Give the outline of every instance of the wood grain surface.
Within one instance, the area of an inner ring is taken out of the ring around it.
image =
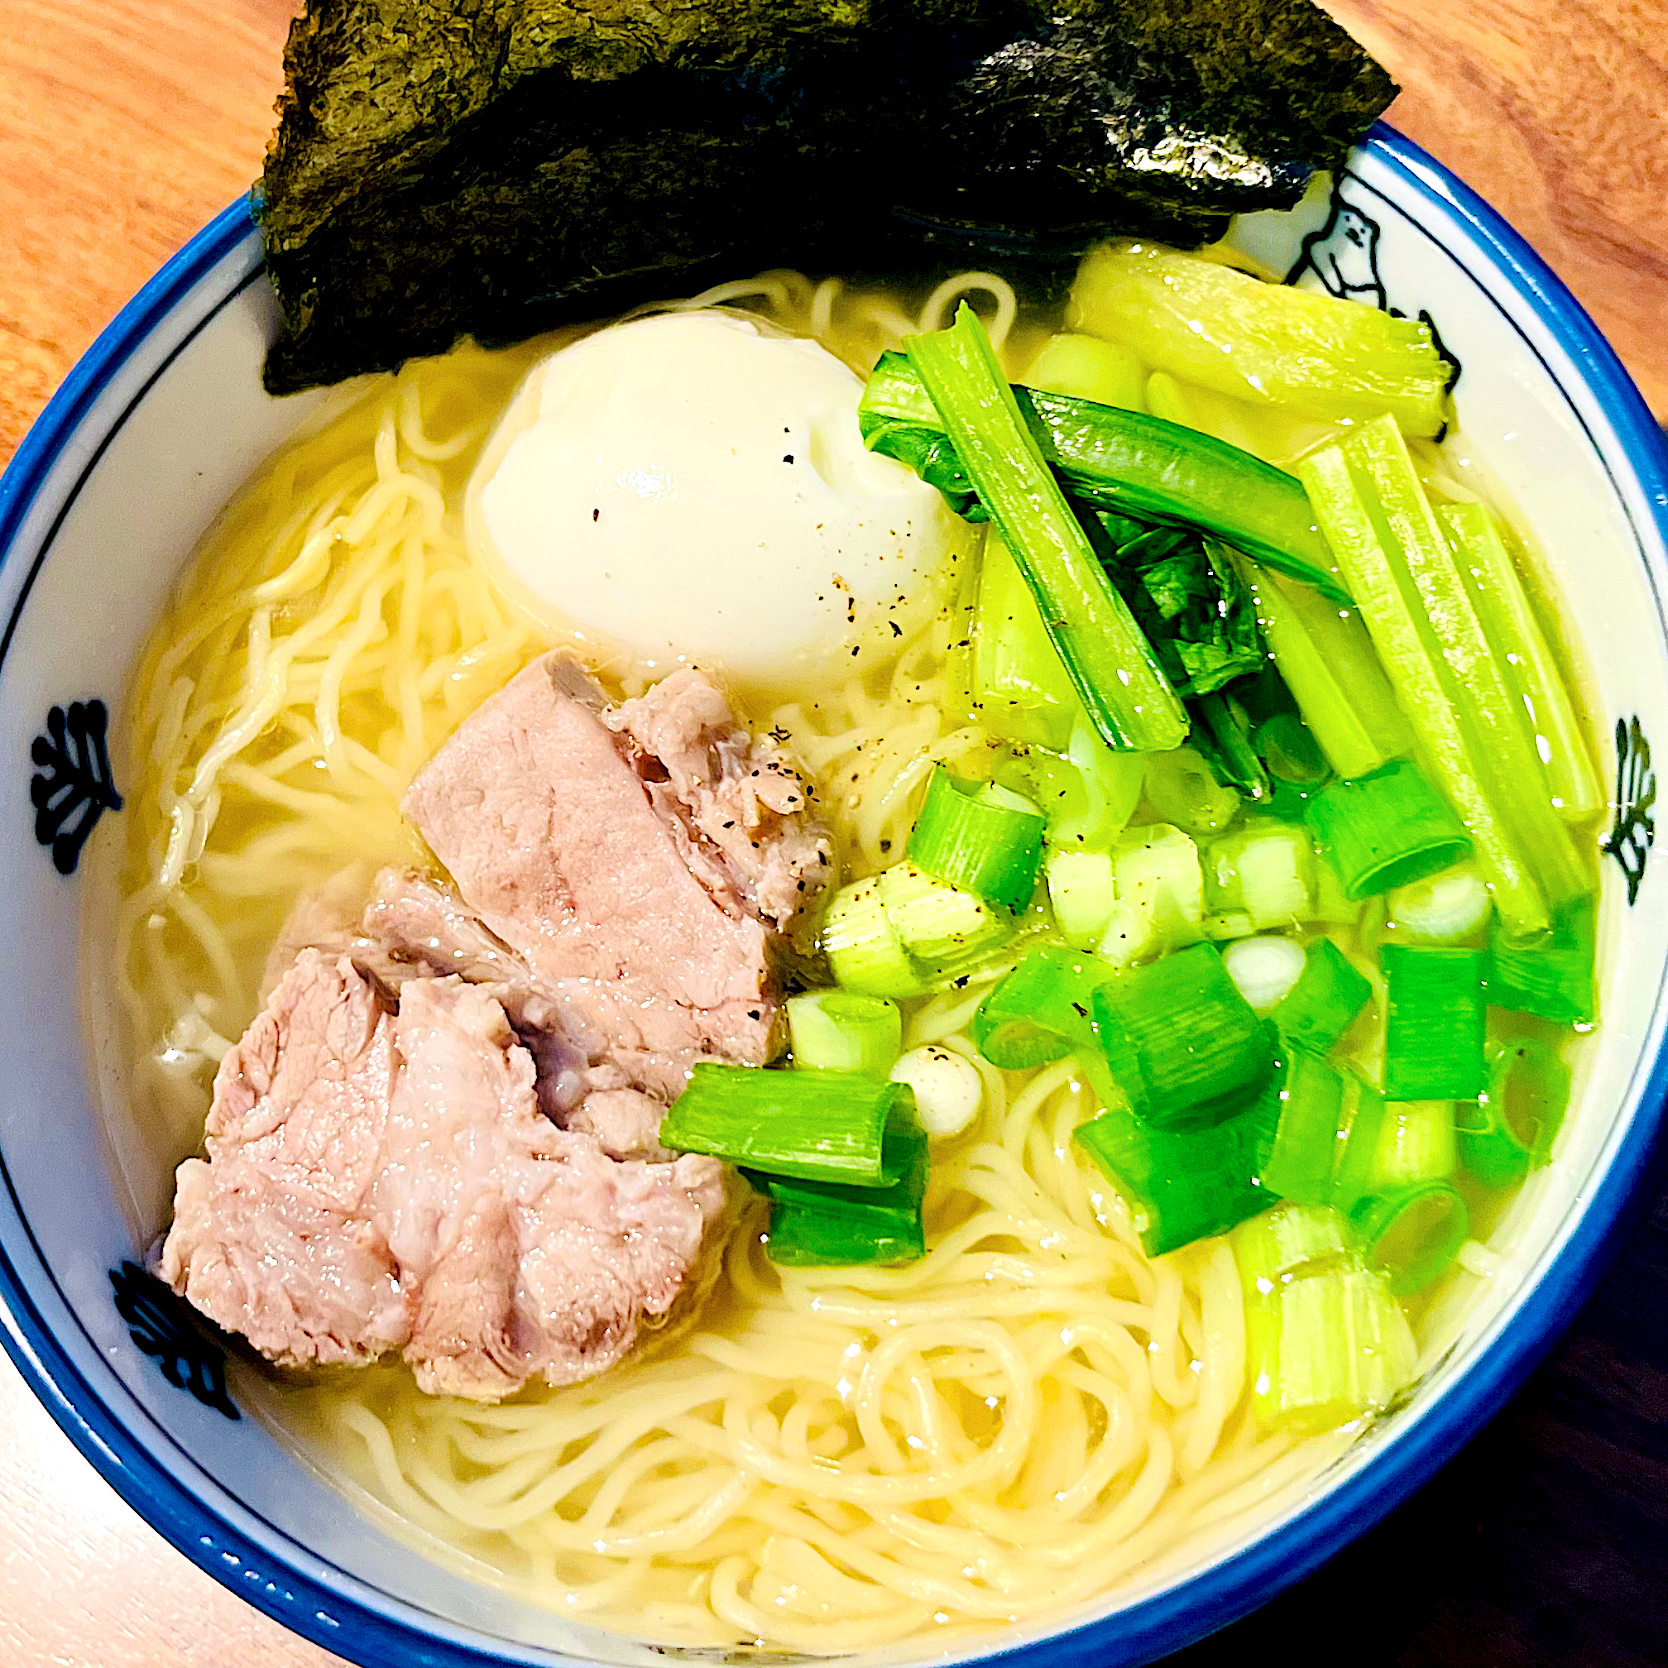
[[[1659,1668],[1668,1656],[1668,1217],[1659,1174],[1618,1261],[1559,1349],[1509,1408],[1434,1483],[1344,1555],[1263,1612],[1176,1660],[1190,1668],[1227,1668],[1249,1659],[1493,1668]],[[0,462],[8,457],[60,378],[145,277],[259,173],[292,0],[0,0]],[[1660,418],[1668,416],[1668,0],[1327,0],[1328,7],[1382,59],[1405,89],[1390,118],[1493,202],[1566,280],[1616,346]],[[320,1668],[336,1659],[286,1633],[176,1555],[100,1482],[0,1358],[0,1666],[39,1668]]]

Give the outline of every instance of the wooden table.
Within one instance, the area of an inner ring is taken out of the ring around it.
[[[1481,1668],[1655,1668],[1668,1659],[1668,1201],[1658,1197],[1570,1334],[1513,1405],[1434,1483],[1339,1559],[1256,1617],[1176,1659],[1194,1668],[1285,1658]],[[256,175],[269,126],[291,0],[0,0],[0,463],[90,340],[157,265]],[[1660,417],[1668,410],[1668,0],[1327,0],[1406,88],[1391,118],[1494,202],[1560,272],[1614,343]],[[337,1659],[285,1633],[176,1555],[95,1477],[0,1358],[0,1663],[9,1668],[318,1668]]]

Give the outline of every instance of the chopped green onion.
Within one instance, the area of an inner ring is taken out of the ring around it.
[[[1167,1130],[1142,1122],[1124,1108],[1114,1107],[1074,1129],[1073,1140],[1111,1181],[1130,1208],[1145,1253],[1155,1257],[1227,1230],[1266,1207],[1270,1197],[1254,1180],[1256,1130],[1248,1112],[1210,1126]]]
[[[1480,503],[1442,505],[1437,512],[1458,558],[1459,570],[1495,657],[1530,722],[1552,805],[1563,819],[1579,823],[1599,814],[1606,802],[1565,683],[1490,511]]]
[[[925,1135],[906,1117],[887,1132],[898,1148],[896,1179],[878,1188],[748,1173],[748,1179],[771,1200],[767,1252],[773,1262],[783,1266],[847,1266],[902,1263],[919,1259],[925,1251],[921,1208],[929,1169]]]
[[[1320,937],[1309,945],[1302,973],[1286,997],[1273,1010],[1272,1017],[1283,1037],[1298,1047],[1323,1055],[1330,1051],[1350,1027],[1373,993],[1370,981],[1354,967],[1330,939]]]
[[[1383,1192],[1420,1182],[1444,1179],[1452,1175],[1456,1161],[1456,1130],[1454,1104],[1446,1100],[1416,1101],[1386,1101],[1379,1126],[1368,1184],[1370,1192]]]
[[[1558,1051],[1539,1040],[1518,1040],[1499,1045],[1491,1055],[1488,1093],[1475,1105],[1461,1108],[1458,1135],[1458,1150],[1467,1169],[1483,1184],[1496,1187],[1516,1186],[1531,1169],[1546,1163],[1568,1106],[1572,1073]]]
[[[1148,376],[1138,357],[1129,349],[1094,336],[1064,332],[1049,338],[1022,379],[1031,388],[1137,412],[1145,410],[1143,394]]]
[[[1561,1024],[1588,1024],[1596,1016],[1595,964],[1595,916],[1591,899],[1578,901],[1559,915],[1550,934],[1531,944],[1514,942],[1498,920],[1491,938],[1491,963],[1487,996],[1491,1005],[1539,1016]]]
[[[976,1066],[961,1054],[942,1046],[930,1044],[913,1049],[898,1059],[891,1069],[890,1080],[908,1085],[914,1094],[918,1120],[929,1138],[946,1139],[963,1133],[977,1116],[983,1097],[983,1081]]]
[[[1144,755],[1107,748],[1079,707],[1079,715],[1064,755],[1033,746],[1007,767],[1011,776],[1042,809],[1047,819],[1045,844],[1052,849],[1102,850],[1109,846],[1126,826],[1141,797],[1144,772]]]
[[[1268,1076],[1274,1062],[1272,1033],[1236,988],[1214,946],[1201,944],[1125,973],[1095,990],[1093,1011],[1100,1041],[1114,1075],[1137,1116],[1160,1126],[1221,1117],[1255,1091]]]
[[[1486,953],[1479,950],[1386,945],[1380,953],[1387,986],[1387,1017],[1384,1062],[1384,1092],[1390,1100],[1472,1100],[1485,1089],[1487,1072],[1484,1051]]]
[[[1478,864],[1494,890],[1496,906],[1511,933],[1524,938],[1546,930],[1550,914],[1591,889],[1593,881],[1547,795],[1524,715],[1506,688],[1442,530],[1394,424],[1383,418],[1304,458],[1299,469],[1403,707],[1423,743],[1424,756],[1474,842]]]
[[[978,784],[957,779],[940,765],[935,768],[907,848],[908,858],[929,876],[1017,913],[1030,904],[1041,860],[1044,818],[1036,806],[993,783]]]
[[[1127,607],[1107,576],[1041,454],[999,366],[984,327],[964,302],[949,329],[905,339],[910,363],[921,378],[980,497],[1001,532],[1035,598],[1048,634],[1097,729],[1110,746],[1154,751],[1179,745],[1187,733],[1187,717]]]
[[[1261,406],[1294,406],[1323,417],[1361,420],[1387,412],[1415,435],[1437,435],[1446,420],[1450,369],[1424,323],[1317,292],[1260,281],[1226,266],[1144,243],[1100,247],[1086,255],[1075,278],[1068,320],[1072,327],[1132,347],[1155,369]]]
[[[1465,858],[1472,840],[1447,803],[1435,792],[1413,762],[1402,760],[1369,777],[1331,783],[1314,795],[1307,806],[1306,821],[1322,854],[1338,874],[1347,897],[1355,899],[1416,882]]]
[[[1181,423],[1032,387],[1015,388],[1015,401],[1043,456],[1075,498],[1100,510],[1149,522],[1200,527],[1253,558],[1348,603],[1300,486],[1293,477],[1249,452]],[[955,443],[949,437],[910,360],[903,354],[885,353],[875,366],[859,406],[859,426],[868,448],[902,461],[943,493],[957,513],[970,520],[984,519],[988,512]]]
[[[702,1062],[695,1064],[688,1085],[667,1112],[660,1134],[661,1144],[675,1151],[700,1153],[776,1175],[873,1187],[889,1184],[899,1174],[900,1156],[894,1149],[899,1128],[913,1126],[913,1102],[909,1088],[866,1073],[788,1071]]]
[[[1247,1363],[1256,1418],[1264,1426],[1315,1433],[1383,1409],[1412,1378],[1417,1362],[1417,1349],[1408,1324],[1385,1276],[1352,1263],[1282,1280],[1265,1296],[1246,1281]]]
[[[1408,935],[1432,943],[1452,942],[1465,939],[1480,931],[1492,910],[1492,899],[1478,871],[1467,864],[1445,870],[1411,885],[1392,890],[1386,900],[1391,924]]]
[[[1345,1120],[1346,1077],[1320,1057],[1299,1049],[1290,1051],[1279,1070],[1271,1103],[1263,1117],[1265,1132],[1260,1148],[1258,1178],[1272,1194],[1304,1206],[1321,1206],[1331,1202],[1335,1164],[1340,1153],[1339,1131]]]
[[[1240,572],[1249,586],[1268,648],[1309,729],[1334,772],[1345,779],[1368,775],[1412,749],[1413,738],[1357,610],[1341,607],[1311,588],[1296,584],[1241,560]]]
[[[929,987],[886,914],[880,888],[880,877],[868,877],[841,888],[829,904],[820,939],[835,979],[846,990],[882,997],[907,997],[924,993]]]
[[[1151,949],[1191,943],[1201,935],[1203,916],[1203,876],[1197,848],[1188,836],[1169,825],[1157,824],[1129,830],[1113,858],[1117,901],[1099,953],[1116,966],[1123,966]]]
[[[1317,862],[1316,867],[1314,917],[1316,921],[1341,926],[1354,927],[1360,924],[1367,907],[1366,902],[1347,898],[1336,872],[1328,862]]]
[[[1302,828],[1263,819],[1224,839],[1213,842],[1206,855],[1207,898],[1213,911],[1221,913],[1243,909],[1258,929],[1289,925],[1308,918],[1312,911],[1314,860],[1311,841]]]
[[[1095,958],[1046,944],[1030,950],[1007,977],[993,987],[974,1014],[971,1027],[975,1044],[986,1059],[1003,1070],[1020,1070],[1055,1061],[1092,1044],[1093,993],[1099,985],[1114,977],[1113,970]]]
[[[887,917],[910,958],[931,978],[966,966],[1007,941],[1013,935],[1012,919],[996,911],[972,893],[937,880],[907,860],[883,872],[879,879],[879,895]]]
[[[1270,936],[1240,938],[1222,951],[1223,963],[1237,988],[1256,1012],[1266,1017],[1284,1000],[1302,975],[1306,964],[1305,950],[1291,938]]]
[[[1354,1260],[1354,1242],[1347,1221],[1337,1210],[1287,1199],[1241,1225],[1234,1234],[1233,1250],[1248,1300],[1270,1295],[1281,1283]]]
[[[1075,948],[1089,950],[1100,944],[1108,929],[1116,899],[1114,864],[1111,854],[1103,852],[1063,850],[1051,851],[1044,866],[1052,909],[1062,937]]]
[[[1220,832],[1235,818],[1242,802],[1238,793],[1218,783],[1208,764],[1193,748],[1186,747],[1150,756],[1146,764],[1145,792],[1149,803],[1162,820],[1196,836]]]
[[[901,1051],[901,1016],[894,1001],[840,990],[806,993],[794,996],[785,1003],[794,1067],[887,1075]]]
[[[1463,1199],[1453,1186],[1443,1180],[1429,1180],[1368,1197],[1352,1212],[1352,1221],[1361,1238],[1365,1261],[1389,1275],[1391,1292],[1398,1296],[1409,1296],[1425,1288],[1449,1267],[1469,1234],[1469,1215]]]

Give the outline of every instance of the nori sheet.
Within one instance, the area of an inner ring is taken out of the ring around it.
[[[291,29],[279,123],[261,185],[261,222],[283,324],[264,371],[269,391],[286,393],[445,349],[462,334],[501,343],[771,264],[903,270],[973,258],[1048,268],[1112,230],[1193,245],[1220,234],[1229,213],[1294,203],[1314,167],[1333,167],[1396,91],[1384,72],[1310,0],[997,0],[313,0]]]

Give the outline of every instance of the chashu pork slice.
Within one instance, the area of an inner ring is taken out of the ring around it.
[[[726,1203],[722,1166],[695,1156],[664,1164],[611,1158],[591,1133],[557,1127],[538,1109],[534,1063],[490,988],[453,976],[408,978],[396,993],[349,957],[305,947],[218,1074],[208,1126],[208,1158],[180,1166],[174,1222],[162,1251],[161,1276],[214,1321],[282,1364],[364,1363],[399,1348],[424,1389],[492,1401],[536,1377],[561,1385],[604,1371],[630,1349],[644,1321],[665,1315],[690,1277]]]
[[[670,1100],[700,1058],[762,1065],[775,1050],[778,1004],[774,952],[832,875],[828,842],[806,815],[806,790],[784,758],[752,743],[716,690],[696,673],[676,674],[639,702],[610,709],[596,685],[572,657],[555,653],[535,662],[461,725],[414,780],[403,804],[471,909],[598,1033],[634,1085]]]

